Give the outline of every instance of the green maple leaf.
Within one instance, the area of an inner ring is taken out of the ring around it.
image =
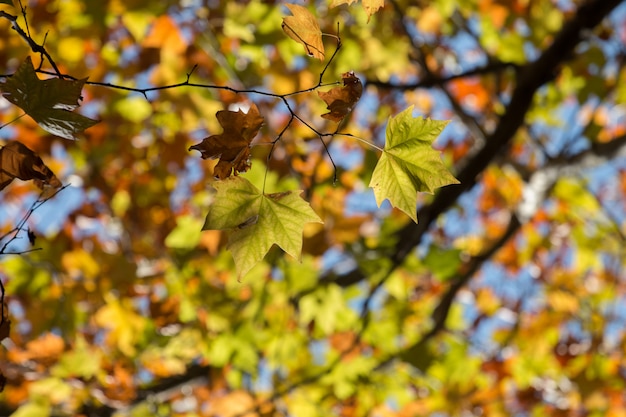
[[[374,170],[370,184],[374,191],[378,206],[387,198],[393,206],[408,214],[417,223],[416,205],[418,192],[426,192],[433,193],[435,189],[446,185],[460,183],[447,169],[440,158],[440,152],[432,148],[432,143],[436,139],[448,122],[421,118],[412,116],[413,105],[396,116],[389,119],[386,131],[386,143],[382,154]]]
[[[296,259],[300,258],[302,246],[302,234],[305,223],[322,221],[306,201],[300,197],[301,191],[288,191],[270,194],[264,194],[246,179],[241,177],[232,177],[214,184],[217,191],[214,202],[207,215],[203,230],[229,230],[230,234],[227,247],[232,252],[239,278],[243,276],[257,263],[261,261],[274,244]]]
[[[31,117],[45,130],[55,135],[71,140],[76,139],[74,135],[92,126],[99,122],[76,113],[71,112],[79,106],[78,100],[81,96],[82,88],[87,79],[77,80],[70,80],[57,78],[41,80],[37,76],[29,55],[14,74],[5,81],[0,87],[2,94],[7,100],[23,109]]]

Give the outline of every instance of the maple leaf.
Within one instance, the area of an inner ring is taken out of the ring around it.
[[[0,322],[0,341],[4,339],[9,337],[10,333],[11,321],[3,318]],[[4,306],[1,307],[4,308]]]
[[[241,110],[236,112],[227,110],[221,110],[216,113],[217,120],[224,129],[223,133],[205,138],[201,143],[191,146],[189,150],[200,150],[202,159],[220,159],[214,170],[214,177],[224,179],[230,176],[233,171],[235,175],[248,170],[250,166],[250,142],[255,137],[262,125],[264,120],[255,104],[252,104],[246,114]]]
[[[302,235],[304,224],[311,222],[322,222],[307,202],[300,197],[301,191],[295,190],[269,194],[264,194],[245,178],[234,177],[224,181],[214,183],[217,192],[216,198],[207,215],[203,230],[229,230],[230,234],[227,247],[232,252],[239,278],[243,276],[257,263],[261,261],[274,244],[296,259],[300,258],[302,246]]]
[[[326,92],[318,92],[319,97],[323,99],[327,104],[327,108],[330,112],[322,115],[323,118],[339,123],[345,116],[351,112],[354,106],[361,96],[363,88],[360,79],[355,76],[354,72],[350,71],[342,74],[343,83],[343,87],[336,87]]]
[[[383,200],[388,199],[392,205],[405,212],[417,223],[416,207],[417,203],[417,192],[426,192],[433,193],[434,189],[459,182],[447,169],[441,160],[440,152],[432,148],[432,143],[442,131],[449,121],[440,121],[412,116],[413,105],[396,116],[389,119],[386,131],[386,142],[383,152],[373,172],[371,181],[369,186],[373,188],[376,200],[379,207]]]
[[[384,7],[384,0],[362,0],[362,5],[365,11],[368,16],[368,22],[372,15],[376,13],[380,8]],[[351,5],[351,4],[356,2],[358,0],[333,0],[330,5],[330,8],[333,8],[343,4]]]
[[[308,9],[302,6],[293,4],[285,4],[291,12],[293,16],[288,16],[283,18],[282,28],[285,33],[290,37],[303,45],[308,55],[323,61],[325,56],[324,46],[322,39],[322,33],[319,25],[315,17]]]
[[[55,175],[43,162],[39,156],[27,147],[18,141],[13,141],[0,148],[0,190],[4,189],[14,178],[18,178],[22,180],[29,180],[33,179],[41,189],[44,183],[56,188],[61,187],[61,183]]]
[[[72,140],[76,139],[74,135],[94,125],[99,122],[71,111],[79,107],[78,101],[81,97],[81,92],[87,78],[79,80],[70,80],[55,78],[42,80],[37,77],[30,56],[25,60],[11,77],[8,77],[0,87],[2,94],[7,100],[23,109],[31,117],[45,130],[55,135]]]

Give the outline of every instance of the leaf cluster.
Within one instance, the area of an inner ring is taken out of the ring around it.
[[[591,0],[574,6],[548,0],[500,2],[329,1],[285,6],[272,2],[101,2],[69,0],[60,3],[30,2],[27,8],[0,1],[0,62],[7,62],[0,89],[8,98],[1,107],[0,278],[4,308],[0,325],[0,370],[7,380],[0,398],[0,415],[198,415],[397,416],[420,415],[622,415],[623,405],[624,320],[618,306],[623,295],[623,213],[626,178],[622,160],[626,143],[620,112],[626,99],[619,14],[609,14],[620,0]]]

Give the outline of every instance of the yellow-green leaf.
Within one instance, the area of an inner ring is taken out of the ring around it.
[[[365,11],[368,16],[368,22],[370,17],[378,11],[378,10],[384,6],[384,0],[361,0],[362,4]],[[330,5],[331,8],[336,7],[340,5],[345,4],[350,5],[358,0],[333,0]]]
[[[214,186],[217,190],[214,203],[209,210],[203,229],[230,230],[228,247],[232,252],[238,274],[241,278],[257,263],[261,261],[275,243],[287,253],[299,260],[302,247],[302,234],[305,223],[322,221],[306,201],[301,198],[299,190],[268,194],[263,193],[243,177],[232,177],[227,180],[216,182]]]
[[[396,207],[408,214],[417,223],[416,207],[417,201],[417,192],[427,192],[432,193],[435,189],[446,185],[459,183],[457,179],[448,171],[441,159],[439,151],[432,148],[432,143],[442,131],[448,122],[421,118],[412,116],[413,105],[396,116],[389,119],[386,131],[386,144],[382,154],[374,170],[370,184],[373,189],[378,206],[387,199]]]

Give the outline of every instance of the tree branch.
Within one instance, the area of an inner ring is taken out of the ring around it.
[[[563,171],[571,172],[600,165],[610,159],[616,159],[626,157],[626,135],[622,135],[607,143],[599,144],[579,153],[565,161],[560,158],[554,158],[543,168],[532,175],[529,182],[529,187],[533,190],[527,196],[532,193],[531,202],[524,201],[513,215],[505,233],[485,252],[471,259],[467,270],[453,281],[439,301],[432,314],[433,326],[419,341],[405,350],[400,355],[402,359],[409,361],[421,352],[423,345],[445,329],[445,323],[447,319],[452,305],[460,289],[467,285],[474,275],[479,271],[483,264],[493,257],[504,244],[515,235],[523,223],[529,221],[537,211],[558,179],[564,175]],[[616,232],[623,238],[623,234],[617,225]],[[533,187],[533,182],[541,185]],[[538,177],[540,181],[533,181]]]
[[[398,233],[398,242],[391,256],[392,268],[399,266],[413,249],[419,244],[430,226],[438,217],[452,207],[463,193],[472,189],[477,182],[480,175],[489,164],[511,141],[517,131],[523,124],[535,93],[538,89],[556,76],[560,65],[571,57],[576,45],[580,42],[583,32],[597,26],[622,0],[591,0],[580,6],[573,18],[565,24],[552,43],[541,55],[538,59],[521,67],[517,73],[517,83],[511,99],[495,130],[488,137],[484,145],[457,176],[461,184],[446,187],[440,190],[431,203],[421,208],[418,212],[419,224],[411,223]],[[323,281],[332,281],[344,287],[352,285],[366,278],[362,272],[357,269],[339,277],[325,276]]]
[[[402,91],[436,87],[442,86],[450,82],[458,79],[500,72],[510,68],[516,69],[520,67],[518,64],[508,62],[494,61],[482,66],[461,73],[440,77],[433,74],[429,73],[420,80],[412,83],[402,84],[377,80],[366,80],[366,86],[371,85],[383,89],[389,89]]]
[[[47,51],[43,45],[40,45],[33,40],[31,36],[22,29],[17,22],[17,16],[12,15],[0,9],[0,17],[3,17],[10,21],[14,30],[28,43],[32,51],[46,57],[46,58],[54,70],[56,75],[60,78],[64,78],[58,67],[53,59]]]

